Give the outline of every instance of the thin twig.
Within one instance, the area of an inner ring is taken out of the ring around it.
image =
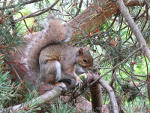
[[[78,15],[80,11],[82,6],[83,0],[80,0],[79,7],[75,15],[76,17]]]
[[[144,24],[142,29],[140,30],[143,31],[148,21],[149,16],[148,11],[148,6],[146,4],[146,20]]]
[[[134,51],[125,59],[113,67],[113,68],[102,75],[96,80],[91,83],[90,85],[92,85],[97,82],[104,76],[108,74],[110,72],[117,68],[124,63],[128,61],[128,59],[136,53],[137,53],[137,51],[141,50],[142,47],[139,48]]]
[[[27,18],[29,18],[33,17],[38,16],[48,11],[54,7],[58,2],[60,0],[56,0],[50,7],[37,11],[28,15],[15,20],[15,24],[16,23],[23,20]]]
[[[29,4],[41,1],[43,0],[23,0],[25,1],[21,4],[18,3],[18,4],[6,6],[7,7],[0,7],[0,10],[11,9],[9,8],[14,8],[19,5],[19,6],[23,6]]]
[[[25,19],[23,20],[26,27],[30,33],[32,33],[29,28],[27,24]],[[17,12],[20,13],[22,17],[24,17],[22,13],[21,12]]]

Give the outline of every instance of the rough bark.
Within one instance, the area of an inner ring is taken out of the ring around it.
[[[109,94],[110,98],[110,101],[112,109],[110,109],[114,112],[112,113],[119,113],[119,108],[117,102],[117,100],[115,94],[113,90],[107,82],[101,78],[99,81],[99,82],[101,85],[101,86],[105,88]],[[96,76],[94,77],[98,79],[100,75],[93,74],[93,76]]]
[[[110,0],[108,1],[106,2],[108,3],[105,3],[101,11],[99,6],[98,8],[95,4],[94,8],[88,7],[90,8],[88,8],[84,11],[83,12],[83,13],[77,16],[68,22],[68,24],[69,24],[74,28],[79,28],[77,29],[79,30],[75,29],[75,33],[74,34],[78,36],[81,32],[87,34],[90,32],[90,33],[94,33],[98,27],[102,24],[114,14],[115,14],[119,11],[119,7],[118,7],[117,3]],[[141,2],[138,0],[130,0],[128,3],[128,0],[124,0],[125,4],[128,6],[137,6],[145,4],[144,0],[141,1]]]
[[[96,83],[97,84],[93,84],[90,88],[91,95],[92,101],[92,107],[94,111],[98,113],[102,113],[102,93],[100,84]],[[93,80],[95,80],[96,79],[93,75]]]

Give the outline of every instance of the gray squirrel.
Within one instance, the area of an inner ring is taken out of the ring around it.
[[[88,49],[79,47],[73,47],[66,44],[67,41],[69,41],[72,35],[72,29],[69,25],[65,24],[63,24],[60,20],[53,17],[50,17],[48,23],[46,27],[42,32],[42,35],[36,38],[29,43],[26,48],[25,53],[26,58],[24,60],[27,70],[29,77],[33,75],[32,74],[36,75],[39,84],[54,84],[64,88],[66,88],[66,86],[63,82],[59,82],[61,79],[66,78],[64,79],[70,78],[74,79],[76,84],[81,85],[83,81],[79,78],[78,74],[81,74],[93,69],[93,59]]]

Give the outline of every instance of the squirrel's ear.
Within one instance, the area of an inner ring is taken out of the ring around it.
[[[83,55],[83,48],[79,48],[78,53],[80,54],[78,55]]]

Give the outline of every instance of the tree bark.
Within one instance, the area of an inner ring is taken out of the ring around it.
[[[90,88],[91,95],[92,101],[92,107],[94,111],[98,113],[102,113],[102,93],[100,84],[97,83],[93,84]],[[93,76],[93,80],[94,80],[97,78]]]
[[[105,3],[101,11],[99,9],[101,8],[94,5],[94,8],[88,7],[90,8],[88,8],[79,15],[74,18],[67,23],[73,27],[75,31],[73,36],[80,36],[79,38],[81,38],[81,36],[80,34],[83,33],[87,35],[89,33],[95,33],[97,29],[102,24],[114,14],[115,14],[119,11],[119,7],[118,7],[117,3],[109,0],[107,3]],[[128,0],[124,0],[124,1],[126,5],[131,7],[132,6],[137,6],[145,4],[144,0],[141,1],[137,0],[130,0],[128,3]],[[74,37],[76,38],[78,37]]]

